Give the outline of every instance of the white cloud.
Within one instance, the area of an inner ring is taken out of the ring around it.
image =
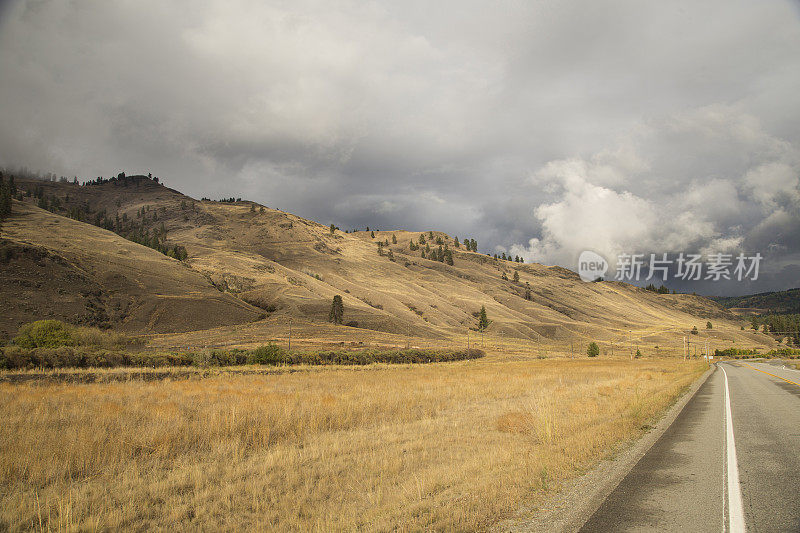
[[[765,133],[757,120],[734,107],[716,105],[651,123],[625,140],[622,149],[610,148],[586,159],[574,158],[549,162],[533,175],[532,182],[555,191],[556,201],[532,208],[542,227],[542,236],[529,241],[527,246],[515,245],[510,250],[530,260],[572,266],[582,250],[593,250],[606,256],[612,264],[620,253],[698,251],[706,253],[740,251],[749,233],[764,232],[765,227],[790,227],[793,217],[778,205],[782,202],[798,207],[798,177],[800,173],[800,151],[788,142]],[[693,172],[699,165],[686,163],[702,160],[710,151],[730,156],[703,164],[700,176]],[[666,179],[666,183],[658,183],[657,178]],[[620,153],[626,157],[608,157]]]

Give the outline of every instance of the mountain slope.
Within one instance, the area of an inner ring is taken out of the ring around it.
[[[101,326],[115,326],[128,331],[143,332],[185,331],[243,322],[257,318],[260,311],[230,295],[220,292],[201,275],[179,262],[151,249],[129,241],[109,231],[48,212],[22,202],[14,202],[13,215],[3,224],[0,242],[0,265],[4,281],[0,289],[0,297],[5,303],[0,319],[0,330],[6,335],[14,334],[21,323],[43,318],[59,318],[73,323]]]
[[[411,251],[410,242],[419,243],[421,232],[388,231],[344,233],[294,215],[248,202],[197,201],[140,175],[87,186],[20,180],[21,189],[35,191],[28,200],[27,214],[59,218],[30,206],[39,195],[51,209],[109,227],[124,235],[157,240],[159,246],[183,246],[189,253],[184,264],[132,243],[187,275],[193,275],[190,285],[195,292],[206,279],[221,291],[216,293],[218,305],[238,310],[232,314],[213,311],[202,323],[184,316],[177,302],[169,321],[122,320],[127,330],[141,324],[143,331],[185,331],[246,322],[261,311],[268,319],[249,327],[253,337],[291,318],[329,332],[326,319],[333,295],[343,295],[346,323],[363,330],[427,339],[455,339],[477,325],[476,313],[485,305],[491,323],[486,333],[497,338],[565,345],[573,339],[621,340],[676,344],[692,328],[713,319],[717,334],[754,342],[761,341],[739,332],[740,324],[734,315],[707,299],[690,295],[658,294],[618,282],[583,283],[574,272],[561,268],[501,261],[456,247],[453,239],[442,232],[424,232],[425,239],[434,250],[438,239],[453,252],[453,266],[421,257],[421,251]],[[43,243],[57,252],[71,241],[72,236],[46,238]],[[155,284],[139,290],[138,297],[166,290]],[[176,281],[169,284],[176,299],[188,292]],[[377,253],[381,240],[394,259]],[[26,230],[18,227],[14,238],[25,240]],[[128,242],[113,233],[104,232],[108,239]],[[212,298],[207,282],[201,298]],[[29,244],[42,244],[42,236]],[[512,281],[516,270],[520,282]]]

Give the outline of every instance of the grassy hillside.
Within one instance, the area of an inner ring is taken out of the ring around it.
[[[477,312],[485,305],[491,323],[484,335],[511,348],[520,343],[566,347],[592,339],[607,343],[659,346],[682,344],[682,337],[695,325],[702,329],[707,320],[715,322],[714,337],[718,343],[763,343],[768,341],[749,331],[740,332],[740,323],[734,315],[708,299],[690,295],[658,294],[618,282],[583,283],[574,272],[561,268],[499,260],[455,246],[454,238],[440,232],[420,231],[405,230],[345,233],[282,211],[245,201],[223,202],[197,201],[140,175],[93,185],[18,180],[20,190],[27,194],[3,230],[7,248],[37,250],[48,258],[39,259],[41,273],[22,278],[33,260],[15,252],[3,265],[25,284],[54,273],[33,290],[41,302],[27,309],[23,299],[5,308],[1,321],[8,331],[15,321],[50,315],[70,321],[102,321],[113,327],[155,333],[175,333],[151,338],[153,343],[168,346],[212,346],[253,344],[284,336],[290,319],[299,337],[335,342],[382,342],[390,344],[465,343],[468,329],[477,329]],[[331,299],[342,294],[345,311],[342,327],[327,323]],[[452,252],[453,265],[420,256],[439,249],[439,244]],[[185,262],[167,256],[179,248],[187,251]]]
[[[200,274],[183,264],[156,251],[129,241],[111,232],[39,209],[28,203],[15,202],[13,214],[3,225],[0,241],[0,265],[3,275],[0,296],[4,303],[0,318],[0,329],[6,336],[15,333],[21,324],[43,318],[58,318],[74,324],[114,327],[131,332],[187,331],[248,321],[259,317],[259,310],[231,295],[219,291]]]

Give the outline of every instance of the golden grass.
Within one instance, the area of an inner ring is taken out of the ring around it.
[[[15,529],[262,529],[300,531],[363,530],[481,530],[536,501],[634,437],[707,367],[703,363],[662,360],[585,360],[503,361],[485,360],[423,366],[375,366],[359,369],[326,369],[320,372],[257,376],[218,375],[201,380],[108,383],[85,385],[0,385],[0,510],[0,524]]]

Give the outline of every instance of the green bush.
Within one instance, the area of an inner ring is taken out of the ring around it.
[[[249,351],[236,349],[194,353],[142,352],[135,353],[122,350],[92,350],[86,347],[24,348],[17,346],[0,347],[0,369],[75,368],[147,367],[186,366],[231,366],[248,364],[329,365],[366,365],[375,363],[398,364],[417,364],[455,361],[479,358],[485,355],[483,351],[477,349],[463,350],[427,350],[417,349],[348,351],[344,349],[304,353],[286,352],[277,345],[271,344]]]
[[[62,322],[55,320],[42,320],[23,325],[20,329],[18,336],[13,339],[14,344],[24,348],[54,348],[62,346],[70,346],[75,343],[72,335],[71,328]]]
[[[13,339],[13,343],[23,348],[54,348],[62,346],[84,346],[110,349],[143,344],[142,339],[132,339],[124,334],[111,331],[104,331],[97,328],[87,327],[78,327],[56,320],[42,320],[23,325],[20,329],[18,336]]]
[[[596,342],[592,342],[588,345],[587,349],[587,353],[588,357],[596,357],[598,356],[600,352],[599,347]]]
[[[284,350],[276,345],[271,343],[271,344],[259,347],[249,353],[248,363],[257,364],[281,364],[284,360]]]
[[[25,369],[42,368],[46,369],[65,368],[108,368],[124,366],[137,367],[148,367],[185,366],[193,364],[193,357],[187,354],[152,352],[133,353],[120,350],[107,350],[91,351],[85,348],[63,346],[55,348],[41,348],[27,349],[16,346],[0,347],[0,369]]]
[[[730,347],[722,350],[718,349],[715,350],[714,355],[717,357],[732,357],[737,358],[740,356],[745,356],[758,355],[758,351],[753,349],[739,349]]]

